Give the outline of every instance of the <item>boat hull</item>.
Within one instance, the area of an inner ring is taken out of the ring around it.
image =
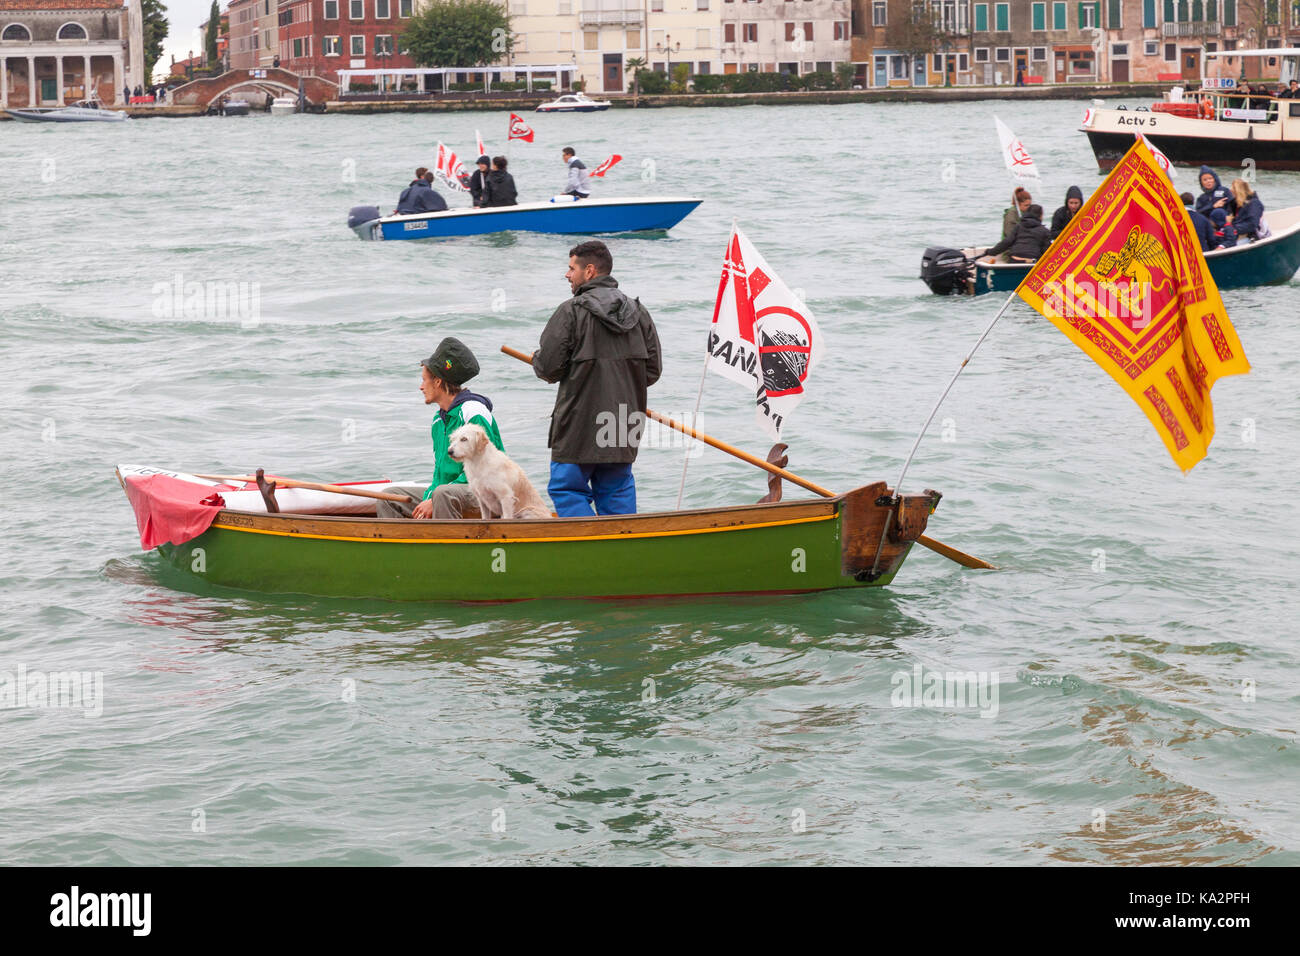
[[[360,238],[394,240],[456,237],[510,231],[524,231],[555,234],[619,233],[670,229],[692,212],[703,200],[683,198],[679,199],[585,200],[569,203],[533,203],[509,207],[449,210],[445,212],[385,217],[352,227]]]
[[[1300,206],[1265,213],[1266,221],[1276,224],[1270,238],[1227,249],[1214,250],[1204,255],[1211,275],[1220,290],[1279,284],[1290,281],[1300,267]],[[1009,263],[986,264],[977,261],[975,267],[975,294],[1014,291],[1032,268],[1031,264]]]
[[[18,122],[47,123],[123,122],[128,118],[126,114],[112,111],[98,111],[86,109],[78,109],[75,114],[68,108],[45,112],[26,110],[4,110],[6,114]]]
[[[602,105],[553,107],[537,107],[536,112],[550,113],[571,112],[583,112],[581,113],[604,111],[611,107],[607,104]]]
[[[1300,142],[1274,139],[1246,139],[1188,135],[1165,135],[1147,132],[1146,137],[1176,165],[1195,167],[1203,165],[1241,169],[1244,161],[1252,159],[1256,168],[1270,170],[1300,170]],[[1119,132],[1088,130],[1087,135],[1101,172],[1110,172],[1133,145],[1133,132]]]
[[[170,565],[214,585],[266,592],[409,601],[493,602],[549,598],[638,598],[724,594],[794,593],[889,585],[938,499],[937,494],[888,499],[883,481],[832,499],[645,515],[539,521],[421,522],[221,511],[207,531],[184,544],[159,548]],[[883,534],[888,515],[892,533]]]

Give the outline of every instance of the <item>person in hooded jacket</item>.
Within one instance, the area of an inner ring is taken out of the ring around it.
[[[1237,179],[1232,182],[1231,187],[1236,209],[1230,218],[1235,231],[1238,237],[1251,239],[1264,238],[1270,234],[1263,222],[1264,208],[1262,201],[1245,180]]]
[[[474,207],[479,207],[483,205],[488,173],[490,172],[491,162],[489,156],[483,155],[476,160],[476,171],[470,175],[468,187]]]
[[[503,156],[497,156],[492,161],[493,168],[487,177],[486,190],[484,196],[483,207],[493,207],[517,205],[517,192],[512,175],[507,172],[507,159]]]
[[[1200,196],[1196,197],[1195,210],[1208,217],[1212,209],[1219,208],[1224,210],[1225,214],[1231,214],[1236,210],[1231,190],[1222,185],[1218,176],[1209,166],[1201,165],[1198,180],[1203,190]]]
[[[1054,212],[1050,232],[1050,239],[1054,241],[1058,237],[1081,207],[1083,200],[1081,189],[1077,186],[1069,186],[1066,195],[1065,204]]]
[[[1214,246],[1214,227],[1208,218],[1194,208],[1194,196],[1189,192],[1183,192],[1179,197],[1186,208],[1199,241],[1202,252],[1210,251]]]
[[[548,439],[552,460],[548,492],[559,517],[587,517],[597,515],[636,513],[635,483],[632,471],[646,417],[648,387],[659,379],[662,369],[660,345],[654,322],[642,304],[621,291],[612,275],[612,257],[605,243],[592,239],[570,249],[567,276],[573,296],[557,308],[542,332],[538,349],[531,356],[536,376],[558,386]]]
[[[396,213],[404,215],[418,213],[444,211],[448,208],[445,200],[432,186],[435,175],[424,167],[416,169],[416,177],[400,195]]]
[[[1047,228],[1042,225],[1042,207],[1032,203],[1023,214],[1012,236],[987,249],[985,255],[995,257],[1005,251],[1013,262],[1034,262],[1047,250],[1051,243],[1051,237]]]

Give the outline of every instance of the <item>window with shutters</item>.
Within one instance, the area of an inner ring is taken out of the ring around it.
[[[814,41],[814,23],[811,21],[807,21],[803,23],[803,36],[806,41]]]
[[[1035,31],[1046,31],[1046,2],[1037,2],[1032,4],[1031,9],[1031,29]]]
[[[1098,19],[1099,8],[1100,4],[1099,2],[1082,2],[1078,4],[1078,25],[1080,29],[1086,29],[1099,26]]]
[[[726,23],[724,26],[724,43],[736,43],[736,23]]]
[[[323,39],[323,52],[325,56],[337,56],[341,55],[341,38],[337,36],[325,36]]]
[[[743,42],[750,43],[757,43],[758,39],[757,34],[757,23],[742,23],[743,31]]]
[[[792,22],[787,22],[784,24],[785,28],[785,40],[788,42],[793,42],[795,38],[796,24]]]
[[[1237,26],[1237,5],[1236,0],[1223,0],[1223,26]]]
[[[989,28],[988,13],[988,5],[984,3],[975,4],[975,23],[974,30],[977,32],[987,32]]]
[[[1009,3],[997,3],[995,6],[995,30],[1004,32],[1009,30]]]
[[[1061,31],[1066,30],[1067,8],[1066,2],[1053,2],[1053,22],[1052,29],[1055,31]]]
[[[1121,0],[1108,0],[1107,21],[1106,25],[1108,29],[1118,29],[1122,28],[1122,7]],[[1200,6],[1200,0],[1196,0],[1197,5]]]
[[[1157,26],[1156,19],[1156,7],[1155,0],[1143,0],[1143,29],[1152,29]]]

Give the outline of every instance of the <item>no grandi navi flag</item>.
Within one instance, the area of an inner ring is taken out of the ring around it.
[[[1004,162],[1008,170],[1018,183],[1030,179],[1039,180],[1039,170],[1021,141],[1000,119],[994,116],[995,122],[1001,145]]]
[[[1205,456],[1214,432],[1210,389],[1219,377],[1247,372],[1250,367],[1225,309],[1184,206],[1150,150],[1138,139],[1094,194],[1087,201],[1017,289],[1017,294],[1051,321],[1099,365],[1129,394],[1154,426],[1180,469],[1187,471]]]
[[[775,273],[740,230],[733,228],[724,261],[708,343],[708,369],[751,389],[756,399],[756,416],[762,428],[776,440],[780,440],[782,424],[803,397],[805,381],[824,349],[814,316]]]

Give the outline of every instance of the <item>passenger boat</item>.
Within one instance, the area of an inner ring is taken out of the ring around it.
[[[83,100],[69,106],[48,108],[6,109],[5,112],[13,119],[24,122],[45,122],[64,123],[87,122],[122,122],[129,118],[125,112],[103,108],[97,100]]]
[[[281,96],[273,99],[270,105],[270,111],[273,116],[291,115],[297,113],[298,103],[297,97],[291,96]]]
[[[612,104],[608,101],[602,101],[592,100],[583,93],[579,92],[571,94],[566,94],[553,101],[539,105],[535,111],[540,112],[592,112],[608,110]]]
[[[1080,128],[1087,135],[1101,171],[1109,172],[1131,147],[1135,133],[1141,132],[1176,165],[1196,166],[1205,165],[1241,168],[1248,159],[1259,169],[1300,170],[1300,100],[1244,92],[1233,77],[1206,77],[1205,66],[1217,58],[1263,56],[1281,58],[1281,87],[1293,78],[1300,78],[1300,48],[1204,51],[1200,88],[1146,108],[1087,109]]]
[[[701,203],[701,199],[676,197],[628,197],[527,203],[503,207],[451,209],[440,212],[382,216],[376,206],[356,206],[349,212],[348,225],[361,239],[403,240],[477,235],[508,231],[525,231],[562,234],[616,233],[671,229]]]
[[[195,581],[262,592],[417,601],[495,602],[548,598],[655,598],[663,596],[787,594],[888,585],[923,531],[940,496],[937,492],[893,497],[883,481],[835,497],[634,515],[584,518],[449,521],[380,519],[370,515],[334,513],[335,506],[357,507],[357,499],[335,494],[288,502],[279,490],[281,513],[268,513],[256,490],[176,472],[119,465],[117,475],[134,509],[143,548],[157,548],[167,563]],[[383,489],[387,482],[367,482],[352,488]]]

